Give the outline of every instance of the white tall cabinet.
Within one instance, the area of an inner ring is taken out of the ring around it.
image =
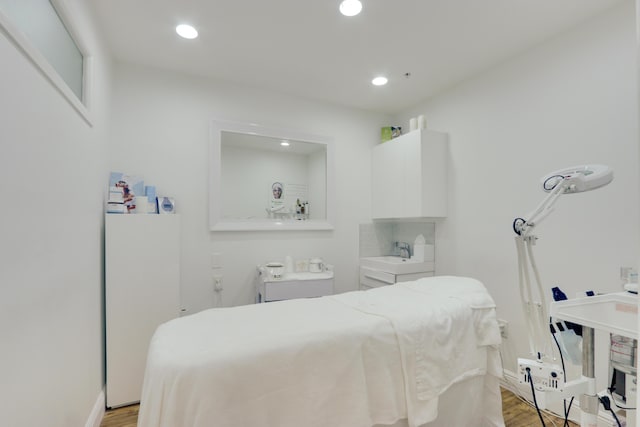
[[[107,214],[105,218],[105,305],[106,327],[106,406],[110,408],[138,402],[140,399],[149,342],[157,327],[162,323],[179,316],[180,304],[180,217],[176,215],[137,215]]]
[[[373,148],[372,181],[372,217],[376,219],[442,217],[447,216],[447,175],[448,153],[448,135],[437,131],[418,129],[378,145]]]

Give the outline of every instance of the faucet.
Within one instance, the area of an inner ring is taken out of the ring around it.
[[[395,242],[395,246],[400,252],[400,256],[403,258],[410,258],[411,254],[410,246],[409,243],[403,242]]]

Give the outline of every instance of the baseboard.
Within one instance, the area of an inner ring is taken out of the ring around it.
[[[532,402],[531,392],[530,392],[528,387],[524,388],[520,388],[519,385],[518,377],[514,372],[503,369],[503,376],[500,382],[502,387],[520,396],[530,402]],[[606,411],[600,408],[598,415],[598,427],[607,427],[615,425],[613,417]],[[569,419],[580,425],[580,408],[579,399],[576,395],[572,408]],[[561,405],[558,402],[557,407],[548,408],[547,411],[551,412],[557,416],[563,418]]]
[[[518,381],[517,377],[515,373],[509,370],[503,369],[503,375],[500,381],[500,386],[516,394],[520,395],[520,392],[517,386]]]
[[[100,426],[105,414],[105,395],[104,389],[100,391],[94,406],[86,423],[84,427],[100,427]]]

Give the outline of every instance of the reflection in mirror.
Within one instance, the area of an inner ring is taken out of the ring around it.
[[[329,219],[331,193],[329,189],[330,178],[331,147],[327,138],[290,131],[271,129],[255,125],[220,122],[216,121],[212,125],[211,230],[261,230],[294,229],[303,230],[332,229]]]
[[[221,158],[221,183],[223,190],[221,211],[223,219],[254,219],[269,218],[302,220],[315,219],[326,219],[325,206],[326,184],[326,146],[297,140],[288,140],[226,131],[222,131]]]

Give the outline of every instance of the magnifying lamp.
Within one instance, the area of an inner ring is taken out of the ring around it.
[[[541,180],[543,190],[549,194],[541,203],[538,207],[525,218],[516,218],[513,224],[513,228],[517,235],[526,235],[538,224],[551,213],[553,205],[561,195],[588,191],[599,188],[608,184],[613,180],[613,172],[608,166],[602,165],[580,165],[558,170],[545,175]]]
[[[516,218],[513,222],[513,229],[516,234],[516,243],[518,260],[520,295],[529,335],[530,352],[539,359],[551,353],[551,344],[548,326],[547,304],[532,249],[537,237],[532,234],[534,228],[553,211],[553,206],[559,197],[565,194],[579,193],[596,189],[609,184],[613,179],[613,172],[608,166],[595,164],[570,167],[549,173],[541,179],[542,189],[549,194],[528,216]],[[532,284],[530,270],[536,283],[536,293],[532,289]]]

